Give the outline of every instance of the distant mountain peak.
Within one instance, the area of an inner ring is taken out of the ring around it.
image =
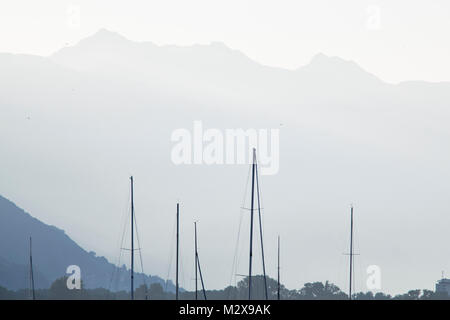
[[[130,42],[130,40],[118,33],[104,28],[100,28],[97,32],[90,36],[81,40],[78,44],[93,44],[98,45],[113,44],[121,43]]]
[[[88,70],[101,69],[105,71],[116,70],[136,70],[135,66],[140,65],[141,69],[145,67],[154,72],[162,66],[176,66],[185,65],[187,69],[196,68],[200,69],[207,65],[220,65],[225,63],[229,65],[226,71],[233,70],[240,73],[245,67],[252,72],[256,69],[261,70],[267,67],[255,61],[239,50],[233,49],[221,41],[212,41],[206,44],[195,44],[186,46],[174,45],[156,45],[151,42],[138,42],[131,40],[116,32],[101,27],[97,32],[82,40],[75,46],[63,48],[51,56],[56,63],[77,70]],[[323,77],[333,82],[352,79],[356,83],[364,82],[381,83],[382,81],[362,68],[354,61],[346,60],[336,56],[330,56],[324,53],[317,53],[308,64],[296,70],[301,77],[314,79],[319,76],[322,82]]]
[[[95,37],[102,37],[119,38],[126,39],[126,38],[117,32],[109,30],[105,28],[100,28],[97,32],[92,35]]]
[[[219,48],[223,48],[230,49],[224,42],[218,41],[211,41],[210,44],[210,46]]]
[[[52,57],[60,57],[64,60],[67,54],[69,61],[74,56],[82,56],[85,54],[89,55],[89,54],[97,52],[104,54],[105,52],[109,52],[118,48],[128,48],[132,47],[135,43],[122,35],[116,32],[103,28],[102,28],[93,34],[87,37],[82,39],[74,45],[65,47],[53,53]]]
[[[346,60],[342,58],[335,56],[330,56],[323,53],[319,53],[314,56],[313,57],[310,62],[309,65],[338,65],[355,66],[359,66],[354,61],[350,60]]]
[[[311,62],[315,61],[319,61],[323,60],[328,59],[331,57],[321,52],[320,52],[313,56],[313,59],[312,57]]]
[[[352,60],[348,60],[335,56],[330,56],[323,53],[317,53],[311,60],[308,64],[302,67],[298,68],[299,71],[308,74],[320,74],[327,75],[332,78],[338,77],[341,78],[345,76],[348,79],[352,78],[358,81],[367,80],[380,83],[382,81],[372,74],[364,69],[358,64]]]

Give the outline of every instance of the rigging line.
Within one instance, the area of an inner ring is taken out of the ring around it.
[[[179,272],[181,271],[180,275],[179,284],[183,283],[186,284],[186,278],[188,278],[186,275],[186,269],[184,266],[183,261],[185,261],[184,257],[183,259],[183,255],[180,251],[179,258]],[[179,287],[181,288],[181,284]]]
[[[251,170],[251,166],[249,166],[248,171],[246,182],[244,190],[244,193],[242,201],[242,206],[240,207],[245,207],[245,202],[247,198],[247,194],[248,186],[250,178]]]
[[[237,263],[238,258],[239,244],[241,229],[243,217],[243,210],[241,209],[240,212],[240,217],[239,221],[237,238],[233,260],[231,273],[230,278],[230,286],[231,286],[233,282],[233,277],[236,283],[236,276],[235,276],[237,269]],[[249,167],[245,186],[244,191],[241,208],[245,207],[245,201],[246,203],[248,185],[250,177],[251,167]],[[228,298],[229,298],[230,292],[229,290]]]
[[[199,270],[200,280],[201,278],[202,289],[204,297],[204,300],[207,300],[206,293],[205,289],[204,282],[201,269],[200,263],[198,255],[198,252],[196,255]]]
[[[355,270],[359,269],[359,274],[358,272],[359,277],[358,279],[364,279],[363,264],[364,266],[363,261],[364,263],[363,257],[360,253],[360,248],[359,243],[360,245],[359,238],[359,230],[357,226],[355,227],[354,225],[354,241],[355,239],[354,245],[355,251],[358,253],[355,255],[358,255],[358,259],[354,261],[353,268],[354,266],[354,270],[353,274],[355,275]],[[353,281],[354,279],[354,288],[356,294],[356,277],[354,276]],[[359,283],[361,289],[362,287],[362,282],[359,280]]]
[[[262,261],[263,271],[265,290],[265,297],[267,301],[268,299],[268,292],[266,275],[265,262],[264,256],[263,235],[263,230],[261,218],[261,209],[260,196],[260,192],[259,190],[260,188],[258,176],[258,167],[256,164],[255,168],[256,172],[257,199],[258,207],[259,222],[260,232],[261,249]]]
[[[121,247],[122,248],[126,230],[126,220],[129,214],[128,214],[130,209],[129,205],[130,201],[130,195],[127,191],[127,201],[124,207],[121,224],[123,226],[122,231],[122,236],[117,239],[119,250],[117,265],[115,265],[111,276],[109,287],[108,289],[110,290],[118,269],[119,269],[120,265],[122,251]],[[117,288],[117,282],[116,284],[116,290]]]
[[[345,285],[344,285],[347,278],[347,259],[345,255],[341,254],[342,255],[338,255],[339,259],[340,260],[336,261],[337,265],[339,265],[339,268],[335,270],[337,271],[336,277],[341,288],[345,290]],[[344,244],[339,247],[344,248],[345,246]],[[340,238],[341,242],[343,240],[341,236]],[[346,247],[343,251],[345,252]]]
[[[176,227],[176,218],[173,223],[172,233],[171,237],[171,241],[169,249],[168,266],[168,270],[165,285],[165,291],[167,291],[167,287],[170,275],[171,268],[173,260],[174,251],[174,247]]]
[[[115,288],[117,291],[120,278],[120,266],[122,255],[122,246],[124,239],[126,231],[126,226],[124,222],[124,229],[122,235],[121,245],[119,248],[119,253],[117,265],[115,266],[111,280],[111,285],[114,279],[114,275],[116,277],[115,280]]]
[[[123,227],[122,236],[120,240],[119,253],[119,258],[118,267],[120,267],[120,263],[122,255],[122,249],[124,242],[124,240],[128,230],[127,225],[128,216],[130,215],[130,207],[128,206],[125,211],[126,213],[124,217],[123,224],[122,223]]]
[[[130,216],[131,212],[131,196],[129,192],[127,192],[127,200],[124,206],[124,208],[122,218],[122,234],[119,245],[119,250],[118,261],[117,265],[115,269],[115,289],[118,290],[119,288],[120,282],[123,281],[120,270],[121,270],[121,265],[123,251],[122,248],[124,244],[125,238],[127,234],[128,230],[128,217]]]
[[[144,272],[143,267],[142,254],[140,238],[138,230],[138,226],[137,221],[136,212],[135,210],[134,217],[134,222],[136,234],[136,236],[138,244],[138,248],[134,250],[138,250],[139,252],[141,263],[141,271]]]
[[[195,297],[197,301],[197,269],[199,272],[201,282],[204,299],[205,300],[207,300],[206,294],[201,267],[199,259],[198,249],[198,245],[197,228],[197,222],[194,223],[195,229],[195,276],[195,282],[196,280],[195,287]]]
[[[233,259],[232,268],[230,279],[230,286],[231,288],[233,281],[233,277],[235,281],[235,286],[236,284],[236,276],[235,276],[237,269],[237,260],[239,245],[240,235],[242,222],[243,220],[243,212],[241,211],[239,222],[238,232],[234,255]],[[229,296],[231,293],[231,289],[228,293],[228,301],[230,297]]]
[[[117,259],[116,264],[114,264],[110,279],[108,287],[108,292],[110,292],[112,288],[112,284],[114,280],[118,267],[118,266],[120,263],[120,259],[121,251],[119,247],[119,252],[118,261]],[[109,296],[109,293],[108,294]]]
[[[134,218],[134,222],[136,234],[136,239],[137,237],[139,256],[141,269],[143,282],[144,286],[145,294],[146,301],[147,299],[148,293],[145,275],[143,265],[142,252],[141,248],[141,244],[138,229],[138,227],[136,213],[135,211]],[[134,254],[134,253],[135,252],[131,253]]]
[[[236,273],[237,269],[237,263],[239,247],[240,233],[241,233],[243,218],[243,213],[241,210],[238,227],[237,239],[235,247],[234,257],[233,258],[232,269],[230,279],[230,285],[232,284],[234,275]]]
[[[341,289],[345,291],[347,278],[348,276],[347,271],[348,273],[347,265],[348,261],[347,257],[343,254],[337,256],[339,256],[339,271],[337,276]],[[343,253],[347,252],[347,246],[348,246],[346,230],[347,225],[343,225],[342,228],[339,233],[339,247]],[[345,216],[342,218],[344,219],[347,217]]]

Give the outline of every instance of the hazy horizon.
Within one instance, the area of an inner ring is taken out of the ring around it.
[[[180,128],[193,131],[194,121],[200,120],[206,129],[278,129],[280,133],[280,168],[276,175],[261,176],[265,248],[268,276],[275,277],[276,236],[281,234],[282,256],[282,282],[289,288],[298,288],[306,282],[329,280],[347,292],[349,224],[350,204],[355,206],[356,291],[366,291],[367,265],[379,265],[382,273],[382,292],[394,294],[413,289],[433,289],[443,270],[450,273],[450,259],[446,258],[446,227],[450,222],[447,190],[450,154],[446,147],[450,132],[448,126],[450,95],[450,45],[441,37],[450,23],[437,4],[403,4],[410,14],[397,16],[401,3],[348,1],[347,6],[324,1],[299,5],[286,1],[273,12],[275,19],[264,25],[271,8],[265,3],[258,9],[246,2],[231,31],[228,23],[238,3],[216,7],[204,4],[204,14],[195,13],[195,6],[184,6],[184,18],[165,4],[142,4],[126,7],[121,20],[117,4],[104,7],[79,0],[82,21],[78,27],[67,27],[66,3],[47,2],[27,6],[23,17],[36,17],[25,22],[13,20],[20,8],[20,2],[0,5],[10,16],[0,21],[0,36],[7,34],[0,46],[0,141],[3,165],[0,169],[0,194],[42,221],[62,229],[79,244],[116,264],[126,215],[129,209],[129,176],[134,175],[136,211],[146,273],[174,280],[174,263],[168,271],[169,254],[173,252],[176,202],[181,202],[182,275],[180,285],[190,291],[193,285],[193,222],[198,219],[200,255],[207,289],[220,289],[229,285],[239,223],[242,218],[238,273],[248,272],[248,215],[241,208],[249,170],[248,165],[175,165],[171,160],[171,134]],[[366,29],[368,5],[381,7],[381,28]],[[262,273],[258,242],[254,241],[254,274]],[[145,13],[156,6],[161,14],[150,11],[151,20]],[[311,12],[325,14],[317,22]],[[415,33],[418,21],[422,22],[422,33]],[[255,21],[243,19],[251,11]],[[299,17],[288,10],[299,8]],[[179,24],[164,28],[178,18]],[[212,28],[199,28],[207,22]],[[174,32],[188,25],[184,32]]]
[[[253,60],[265,65],[285,68],[292,70],[306,64],[318,52],[354,61],[387,82],[394,83],[411,80],[440,81],[450,81],[450,66],[446,64],[450,51],[450,45],[445,40],[450,24],[447,13],[450,4],[443,0],[430,2],[418,1],[413,3],[405,0],[393,2],[349,0],[338,2],[327,0],[299,2],[285,0],[274,5],[269,1],[228,1],[224,3],[200,0],[187,3],[178,0],[166,1],[162,3],[133,1],[133,5],[125,6],[107,1],[63,1],[49,0],[32,3],[23,1],[6,2],[0,5],[0,34],[2,38],[0,52],[22,53],[49,56],[63,46],[72,45],[102,28],[119,32],[134,41],[152,41],[159,45],[182,45],[207,44],[216,41],[223,42],[229,47],[243,52]]]

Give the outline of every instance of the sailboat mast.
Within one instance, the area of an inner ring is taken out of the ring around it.
[[[353,206],[351,206],[351,215],[350,242],[350,261],[349,280],[349,299],[352,300],[352,283],[353,263]]]
[[[29,240],[30,252],[30,280],[32,295],[32,299],[35,300],[35,292],[34,279],[33,270],[32,253],[32,240],[31,236]]]
[[[278,273],[277,278],[277,300],[280,300],[280,236],[278,236],[278,265],[277,269]]]
[[[131,187],[131,300],[134,300],[134,188],[133,184],[134,186],[133,176],[130,177]]]
[[[252,176],[251,197],[251,206],[250,213],[251,217],[250,222],[250,239],[249,260],[249,277],[248,282],[249,290],[248,299],[251,300],[251,291],[252,269],[252,262],[253,248],[252,250],[253,242],[253,224],[254,198],[255,176],[255,172],[256,166],[255,159],[256,151],[257,150],[253,149],[253,157],[252,172]]]
[[[177,222],[176,242],[176,300],[178,300],[179,296],[179,203],[177,203],[177,218],[176,216]]]
[[[195,234],[195,300],[198,300],[198,285],[198,260],[197,241],[197,222],[194,222]]]
[[[204,300],[207,300],[205,288],[202,273],[199,258],[198,254],[197,237],[197,222],[194,222],[195,228],[195,269],[196,267],[195,274],[195,291],[196,289],[195,296],[196,301],[198,298],[198,294],[197,283],[198,283],[197,270],[199,273],[202,287],[203,297],[204,295]]]
[[[199,259],[197,256],[198,264],[199,272],[201,281],[203,294],[204,298],[204,300],[207,300],[205,288],[202,274],[201,270],[200,261],[199,263]]]
[[[260,190],[258,174],[258,169],[255,148],[254,150],[254,156],[253,154],[254,159],[256,176],[256,181],[257,189],[256,187],[257,197],[258,211],[259,223],[260,235],[261,249],[262,259],[263,275],[264,279],[265,297],[267,301],[268,299],[268,293],[267,282],[265,266],[264,248],[263,243],[263,233],[262,224],[261,211],[260,194]]]

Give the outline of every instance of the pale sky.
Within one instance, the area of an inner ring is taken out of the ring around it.
[[[119,246],[113,239],[117,230],[122,231],[121,217],[129,203],[128,177],[132,174],[136,177],[136,204],[145,247],[143,252],[146,272],[173,279],[174,273],[167,274],[176,200],[182,202],[182,238],[186,277],[181,284],[186,289],[193,289],[192,223],[195,218],[200,221],[201,252],[208,288],[224,288],[228,282],[244,184],[248,171],[247,167],[174,166],[169,160],[171,131],[180,128],[191,128],[191,117],[200,113],[206,128],[278,128],[282,123],[280,174],[262,179],[266,211],[264,241],[269,273],[273,277],[275,269],[276,235],[282,233],[282,280],[290,288],[298,288],[306,282],[329,280],[347,290],[347,255],[348,215],[350,202],[356,205],[355,251],[362,254],[354,261],[361,266],[356,286],[365,286],[366,265],[379,265],[383,271],[383,292],[398,293],[417,288],[432,289],[442,270],[450,272],[450,262],[445,253],[449,213],[448,191],[450,152],[447,146],[450,136],[447,86],[435,86],[433,91],[424,90],[427,86],[405,86],[399,91],[387,85],[378,100],[361,104],[367,83],[358,86],[360,76],[345,79],[353,88],[340,96],[335,91],[334,81],[322,83],[322,74],[311,74],[311,95],[300,93],[285,96],[282,104],[276,99],[282,91],[264,92],[248,99],[251,93],[261,91],[257,84],[248,92],[233,92],[234,73],[230,82],[219,82],[218,90],[209,94],[204,75],[190,75],[198,91],[188,92],[185,79],[157,87],[160,74],[175,79],[186,74],[165,69],[137,80],[149,84],[135,89],[133,81],[102,82],[105,68],[82,73],[79,79],[95,79],[73,93],[72,74],[55,90],[51,90],[61,78],[59,73],[33,75],[29,69],[0,68],[1,99],[0,145],[8,157],[2,157],[0,193],[42,221],[61,228],[86,250],[92,250],[116,263]],[[63,47],[73,45],[103,28],[120,33],[130,40],[179,45],[206,44],[219,41],[265,65],[294,69],[306,64],[319,52],[351,60],[385,81],[394,83],[407,80],[450,81],[450,0],[325,0],[229,1],[199,0],[130,1],[1,0],[0,5],[0,52],[49,55]],[[122,57],[139,68],[126,68],[113,75],[118,79],[137,76],[141,66],[131,58]],[[247,242],[242,242],[241,272],[247,270]],[[235,64],[230,60],[217,68],[219,75]],[[246,79],[257,79],[258,74],[250,70],[240,72]],[[63,65],[70,69],[77,57],[75,51]],[[254,110],[262,106],[266,109],[254,118]],[[143,63],[146,72],[156,65]],[[291,77],[282,83],[293,86]],[[217,188],[211,188],[211,181],[217,181]],[[317,100],[316,92],[325,96]],[[49,60],[60,63],[62,58]],[[22,81],[28,77],[36,81]]]
[[[108,0],[86,1],[41,0],[37,1],[14,0],[0,2],[0,52],[5,52],[49,55],[64,46],[71,45],[103,28],[117,32],[132,40],[153,42],[160,45],[167,44],[186,45],[219,41],[234,49],[240,50],[256,61],[268,65],[293,69],[308,63],[312,56],[320,52],[355,61],[368,71],[389,82],[396,82],[408,80],[450,81],[450,43],[449,39],[450,23],[450,2],[446,0],[427,1],[423,0],[344,0],[340,1],[324,0],[285,0],[273,1],[261,0],[217,1],[213,0],[115,1]]]

